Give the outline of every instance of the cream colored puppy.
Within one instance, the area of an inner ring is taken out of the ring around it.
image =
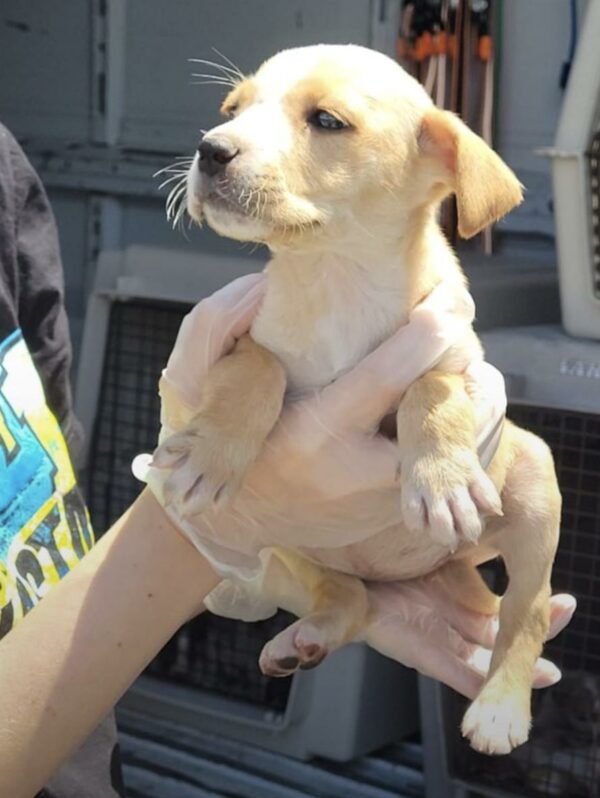
[[[464,284],[464,276],[436,221],[440,201],[451,192],[456,193],[460,234],[469,238],[521,202],[521,185],[502,161],[454,115],[436,109],[422,87],[389,58],[361,47],[322,45],[280,52],[233,88],[221,110],[230,119],[203,136],[187,180],[187,208],[191,216],[229,237],[266,243],[272,252],[265,300],[250,333],[209,373],[199,411],[188,429],[163,444],[163,456],[177,462],[166,488],[179,513],[188,517],[233,496],[278,418],[283,401],[324,386],[346,371],[406,322],[412,308],[442,280]],[[396,412],[400,494],[406,534],[383,533],[357,545],[299,553],[281,551],[271,559],[262,586],[276,604],[296,613],[301,619],[266,645],[260,660],[264,672],[279,676],[316,664],[330,651],[359,635],[369,641],[370,610],[361,578],[393,580],[424,574],[446,557],[443,576],[463,603],[481,612],[496,613],[499,601],[484,585],[474,566],[500,554],[505,560],[511,583],[501,603],[499,632],[487,681],[465,716],[463,730],[477,750],[502,754],[526,740],[530,723],[530,684],[549,623],[550,572],[558,538],[560,501],[551,455],[541,440],[507,423],[495,458],[486,473],[477,460],[473,410],[463,370],[483,353],[472,329],[433,369],[410,388]]]

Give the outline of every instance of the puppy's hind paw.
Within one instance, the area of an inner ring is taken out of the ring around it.
[[[481,753],[492,755],[504,755],[509,753],[516,747],[526,742],[528,738],[531,721],[530,710],[518,701],[510,696],[495,700],[486,700],[482,695],[473,702],[465,714],[462,725],[462,735],[470,740],[472,748]]]

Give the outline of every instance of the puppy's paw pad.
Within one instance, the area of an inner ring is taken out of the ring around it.
[[[299,669],[306,670],[316,667],[327,656],[328,650],[325,631],[308,621],[303,619],[285,629],[265,645],[259,659],[259,666],[264,675],[275,676],[286,676]]]
[[[264,675],[272,677],[284,677],[293,674],[300,666],[300,659],[291,649],[286,651],[284,646],[279,645],[277,637],[265,645],[259,658],[259,668]]]
[[[294,638],[294,648],[299,653],[300,659],[300,669],[307,670],[313,668],[320,664],[327,655],[328,651],[326,640],[326,636],[323,630],[309,622],[305,622],[300,624]]]
[[[480,697],[474,701],[465,714],[462,725],[462,733],[464,737],[468,738],[472,747],[478,752],[493,755],[505,755],[518,746],[526,742],[528,738],[531,720],[530,711],[508,696],[501,700],[486,700]]]
[[[262,673],[266,676],[279,678],[292,675],[301,666],[298,658],[291,656],[290,657],[274,658],[263,652],[259,660],[259,666]]]

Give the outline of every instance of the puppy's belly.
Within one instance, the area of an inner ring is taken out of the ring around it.
[[[414,533],[405,528],[397,527],[383,531],[364,541],[343,547],[332,549],[304,548],[303,552],[313,560],[333,569],[368,580],[389,581],[413,578],[429,573],[452,556],[450,549],[436,544],[429,536],[420,532]]]

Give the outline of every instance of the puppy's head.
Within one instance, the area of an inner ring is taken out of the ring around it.
[[[219,233],[236,239],[260,241],[273,246],[304,243],[308,238],[341,239],[366,231],[376,235],[394,234],[413,209],[433,204],[453,190],[458,196],[460,234],[471,236],[520,202],[521,192],[517,179],[488,146],[452,115],[435,109],[423,88],[394,61],[379,53],[358,46],[321,45],[284,51],[264,63],[255,74],[240,81],[226,98],[221,110],[229,120],[205,133],[188,175],[187,209],[196,222],[205,219]]]

